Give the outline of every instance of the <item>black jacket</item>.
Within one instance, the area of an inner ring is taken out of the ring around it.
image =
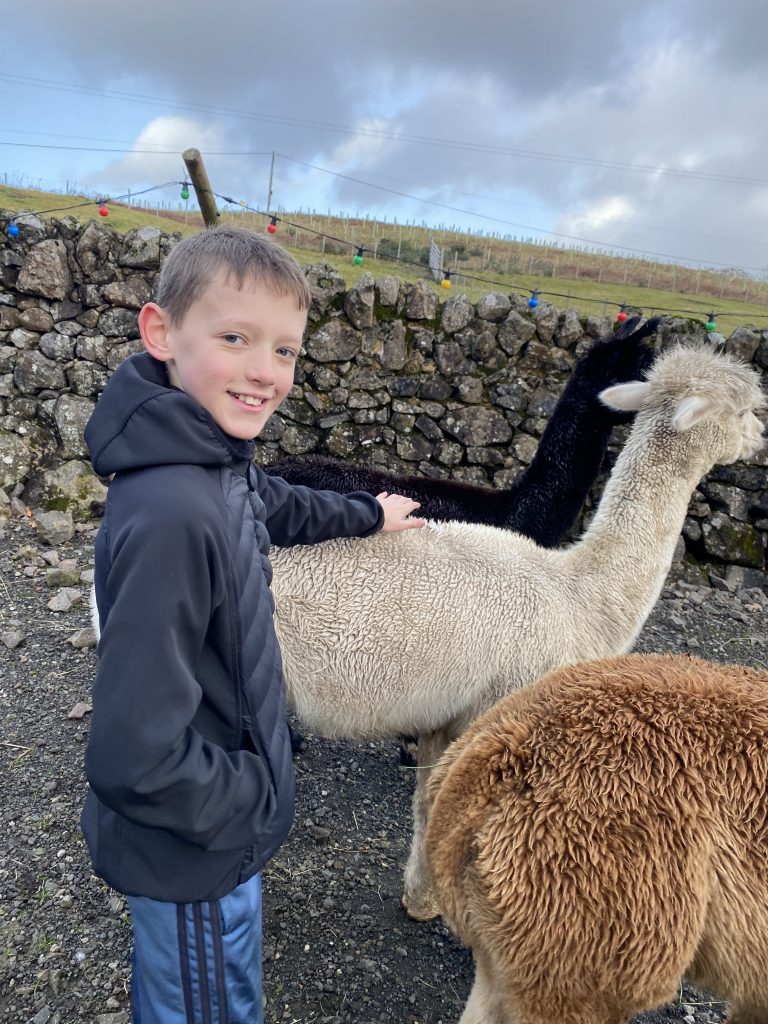
[[[192,397],[169,386],[164,365],[144,354],[127,359],[110,379],[85,431],[95,472],[114,475],[96,545],[95,587],[101,630],[86,767],[90,786],[81,821],[96,872],[120,892],[177,902],[217,899],[261,869],[286,837],[293,819],[294,785],[280,655],[273,626],[269,545],[309,543],[340,536],[368,535],[382,526],[382,508],[368,493],[349,496],[291,486],[252,465],[253,444],[226,436]]]

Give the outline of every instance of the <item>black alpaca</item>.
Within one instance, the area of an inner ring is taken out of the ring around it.
[[[319,456],[287,457],[265,470],[268,474],[282,476],[287,482],[346,493],[362,490],[374,494],[384,491],[406,495],[421,503],[419,514],[434,520],[482,523],[522,533],[546,548],[556,546],[573,525],[601,467],[613,425],[631,421],[632,415],[605,408],[596,396],[606,387],[640,378],[653,362],[654,352],[642,341],[657,330],[658,318],[650,320],[638,328],[639,316],[625,322],[610,340],[597,343],[578,361],[552,414],[533,460],[508,489],[485,488],[450,480],[392,474],[369,466]]]
[[[534,458],[509,489],[481,488],[456,481],[393,474],[368,466],[321,456],[287,457],[265,470],[268,474],[281,476],[290,483],[347,493],[363,490],[376,495],[382,491],[407,495],[421,503],[420,514],[435,520],[454,520],[491,525],[525,534],[544,547],[555,547],[574,524],[602,464],[612,427],[630,421],[634,415],[608,409],[598,399],[599,392],[612,385],[640,378],[653,362],[655,352],[642,341],[658,328],[659,318],[653,318],[638,328],[640,316],[628,320],[606,341],[596,343],[575,366],[542,436]],[[400,760],[403,765],[415,765],[412,749],[416,739],[408,737],[400,744]],[[303,737],[290,729],[294,754],[303,749]]]

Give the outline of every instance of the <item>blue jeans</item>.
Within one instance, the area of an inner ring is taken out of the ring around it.
[[[166,903],[143,897],[128,897],[134,938],[132,981],[132,1024],[263,1024],[261,945],[262,915],[261,878],[260,873],[217,901],[185,904]]]

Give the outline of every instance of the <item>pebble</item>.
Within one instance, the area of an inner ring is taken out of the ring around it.
[[[0,641],[8,648],[12,650],[16,649],[23,643],[26,638],[26,634],[20,629],[13,629],[0,634]]]
[[[68,612],[73,607],[82,602],[82,592],[73,588],[63,587],[47,604],[48,609],[55,612]]]
[[[96,647],[96,637],[94,629],[89,626],[80,629],[67,638],[67,642],[77,649],[84,649]]]

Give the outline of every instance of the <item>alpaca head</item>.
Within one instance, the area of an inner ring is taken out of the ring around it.
[[[699,346],[678,346],[659,356],[644,381],[636,381],[607,388],[600,395],[600,400],[610,408],[646,413],[672,434],[683,435],[699,427],[696,444],[706,445],[706,460],[711,464],[726,464],[755,454],[763,445],[763,424],[757,414],[766,408],[766,399],[761,389],[759,375],[754,369],[730,355]]]
[[[582,388],[586,387],[592,395],[596,396],[605,388],[611,385],[636,380],[643,377],[653,364],[655,353],[645,340],[655,333],[661,318],[654,318],[641,324],[641,317],[635,316],[625,322],[610,339],[598,342],[589,349],[577,365],[573,375],[580,380]],[[611,422],[617,424],[629,422],[635,417],[632,412],[611,408]]]

